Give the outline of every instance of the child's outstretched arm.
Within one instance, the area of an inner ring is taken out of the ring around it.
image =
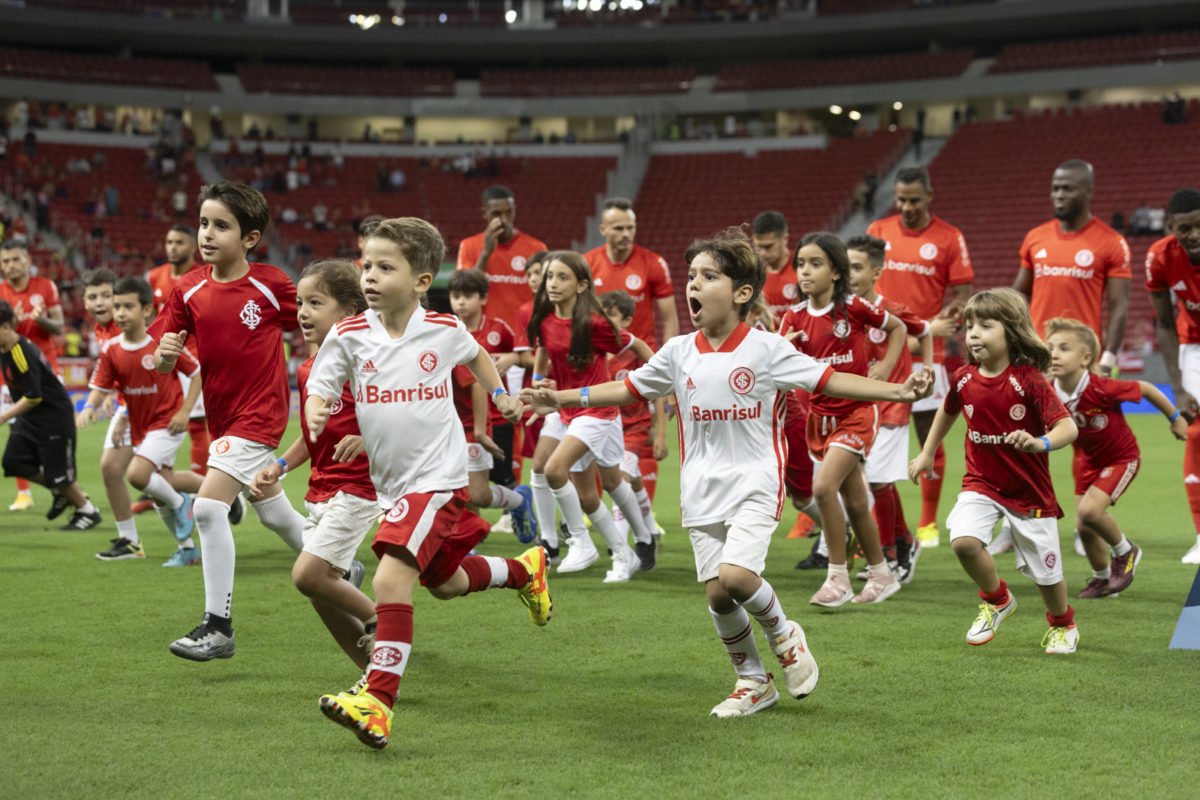
[[[556,390],[545,388],[527,388],[522,390],[520,398],[524,405],[536,416],[544,416],[562,408],[623,406],[641,399],[632,393],[623,381],[611,381],[606,383],[578,389]]]
[[[282,457],[259,471],[250,485],[249,490],[252,497],[261,498],[266,487],[276,483],[289,471],[305,463],[311,457],[302,433],[288,448]]]
[[[909,464],[909,477],[915,483],[919,482],[920,477],[931,469],[933,465],[935,452],[949,432],[957,418],[957,414],[949,414],[943,407],[939,407],[921,450]]]
[[[1042,437],[1036,437],[1024,430],[1014,431],[1006,435],[1005,441],[1019,451],[1030,453],[1046,452],[1064,447],[1075,441],[1078,435],[1078,430],[1076,424],[1070,416],[1061,417]]]
[[[490,355],[481,346],[472,360],[465,364],[491,398],[508,422],[515,423],[519,422],[523,412],[523,407],[519,399],[509,395],[502,382],[498,371]]]
[[[96,410],[97,406],[106,398],[115,393],[110,390],[98,389],[92,388],[81,410],[76,416],[76,424],[77,428],[83,428],[95,421],[97,417]]]
[[[904,324],[897,315],[889,314],[884,329],[888,335],[888,348],[883,358],[870,369],[868,375],[876,380],[885,381],[891,374],[902,352],[907,345],[907,332]]]
[[[1138,381],[1144,397],[1167,417],[1170,425],[1170,430],[1177,440],[1186,440],[1188,424],[1186,420],[1166,395],[1153,384],[1146,381]]]
[[[826,396],[865,401],[885,401],[911,403],[929,395],[932,390],[932,375],[928,371],[911,375],[903,384],[890,383],[848,373],[835,372],[828,380],[820,392]]]

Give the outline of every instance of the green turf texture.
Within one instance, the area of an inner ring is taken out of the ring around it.
[[[412,797],[821,797],[1196,797],[1195,738],[1200,726],[1200,654],[1166,648],[1196,568],[1178,563],[1193,537],[1181,480],[1182,444],[1172,440],[1160,416],[1132,418],[1143,449],[1143,471],[1115,512],[1125,531],[1146,551],[1132,588],[1121,598],[1075,602],[1082,637],[1077,655],[1046,657],[1038,646],[1046,625],[1036,591],[1004,555],[999,564],[1022,605],[988,646],[971,648],[962,639],[976,612],[975,590],[945,545],[923,554],[914,583],[881,606],[824,611],[806,602],[825,576],[791,568],[810,546],[776,535],[766,573],[788,613],[802,622],[822,673],[816,693],[800,703],[784,695],[778,706],[748,719],[719,721],[706,716],[736,679],[710,621],[676,506],[678,473],[673,457],[662,465],[656,512],[668,531],[657,570],[625,585],[602,586],[603,561],[582,574],[551,578],[556,614],[546,629],[535,628],[512,591],[496,590],[448,602],[417,596],[413,661],[402,683],[390,746],[373,752],[318,713],[317,696],[350,687],[358,675],[290,582],[291,553],[250,514],[239,529],[234,616],[238,649],[234,659],[200,664],[175,658],[166,647],[197,624],[203,608],[202,570],[161,568],[174,543],[152,513],[137,518],[148,558],[104,564],[93,557],[116,534],[111,515],[92,533],[62,533],[44,520],[49,495],[36,489],[37,509],[20,514],[0,512],[0,593],[5,622],[0,631],[0,683],[5,718],[0,726],[0,797]],[[78,452],[85,490],[102,500],[98,466],[103,425],[82,432]],[[943,518],[953,504],[963,465],[961,421],[950,437]],[[1070,553],[1071,515],[1061,522],[1069,587],[1078,592],[1089,573],[1084,560]],[[1069,496],[1069,452],[1052,458],[1060,499]],[[498,534],[482,551],[513,556],[522,550],[513,537]],[[297,470],[284,484],[301,509],[305,474]],[[920,510],[914,486],[902,489],[910,524]],[[373,573],[374,559],[365,545],[360,554]]]

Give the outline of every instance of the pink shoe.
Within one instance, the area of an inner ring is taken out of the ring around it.
[[[885,579],[880,579],[873,576],[869,578],[863,590],[850,601],[855,604],[869,604],[880,603],[898,592],[902,586],[895,576],[889,572]]]
[[[819,590],[810,598],[810,603],[830,608],[838,607],[851,600],[854,596],[848,580],[839,579],[831,576],[825,582]]]

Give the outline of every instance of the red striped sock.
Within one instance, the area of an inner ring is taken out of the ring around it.
[[[530,574],[525,565],[517,559],[477,556],[465,556],[461,564],[468,578],[468,588],[465,594],[499,587],[515,589],[525,586],[529,582]]]
[[[402,603],[377,604],[376,610],[378,619],[375,645],[367,674],[368,692],[389,707],[394,706],[398,687],[409,659],[413,637],[413,605]]]

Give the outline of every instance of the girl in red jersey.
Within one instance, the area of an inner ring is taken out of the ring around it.
[[[1144,397],[1167,417],[1176,440],[1186,441],[1188,424],[1171,402],[1157,387],[1145,381],[1114,380],[1092,371],[1102,349],[1092,328],[1075,319],[1055,318],[1046,322],[1047,341],[1051,355],[1050,373],[1058,396],[1072,415],[1079,430],[1073,466],[1077,520],[1093,575],[1077,597],[1087,599],[1119,594],[1132,583],[1136,567],[1142,555],[1141,549],[1126,538],[1107,509],[1116,503],[1138,473],[1141,455],[1135,438],[1122,412],[1122,401],[1138,402]]]
[[[1057,521],[1063,514],[1057,502],[1049,470],[1048,451],[1070,445],[1078,435],[1075,423],[1043,375],[1052,362],[1049,350],[1034,332],[1025,298],[1010,288],[979,292],[968,301],[964,313],[969,364],[956,371],[920,454],[910,463],[909,474],[914,483],[933,466],[934,454],[961,411],[967,417],[966,468],[961,495],[948,518],[951,544],[965,571],[979,587],[979,613],[965,636],[968,644],[981,645],[991,642],[999,625],[1018,606],[1004,581],[999,578],[993,558],[987,550],[995,523],[1005,519],[1011,526],[1017,569],[1032,579],[1041,593],[1050,626],[1041,643],[1047,654],[1075,653],[1079,636],[1063,577]]]
[[[652,558],[653,546],[650,533],[646,530],[635,494],[620,472],[625,442],[618,408],[589,408],[562,410],[558,424],[546,420],[542,437],[559,440],[544,465],[544,475],[569,530],[570,550],[556,570],[561,573],[584,570],[598,559],[598,552],[587,532],[583,516],[585,511],[613,553],[613,565],[604,582],[627,582],[641,566],[643,558]],[[606,354],[619,354],[630,348],[645,362],[654,354],[647,345],[625,331],[619,331],[606,316],[594,292],[590,270],[584,257],[571,251],[553,251],[546,255],[543,283],[535,300],[528,330],[529,342],[537,347],[532,386],[571,389],[608,381]],[[593,463],[598,467],[601,483],[633,527],[639,551],[636,555],[619,532],[597,491]],[[537,473],[540,459],[535,454],[534,469]],[[530,484],[538,486],[536,474]],[[538,454],[545,451],[539,442]]]
[[[304,529],[304,543],[292,570],[292,580],[299,591],[310,599],[319,617],[344,651],[359,668],[365,668],[371,652],[368,634],[374,634],[375,603],[357,588],[363,577],[363,566],[353,556],[380,514],[354,409],[354,397],[347,384],[321,435],[312,443],[302,433],[276,462],[258,472],[250,492],[259,500],[265,487],[276,484],[285,474],[312,459],[306,504],[309,512]],[[336,322],[364,311],[367,306],[359,284],[360,270],[347,260],[323,260],[306,266],[297,287],[297,319],[311,355],[298,371],[302,418],[308,377],[320,345]]]
[[[820,509],[829,561],[826,581],[809,602],[831,608],[852,601],[857,604],[881,602],[899,591],[900,585],[882,553],[877,525],[871,513],[863,465],[878,428],[878,412],[875,403],[813,395],[806,427],[808,454],[789,451],[789,460],[810,457],[820,465],[814,474],[812,491]],[[854,295],[849,288],[850,264],[846,247],[835,234],[821,232],[805,235],[793,257],[803,301],[785,313],[779,329],[799,350],[838,371],[887,380],[907,340],[901,320]],[[847,515],[867,556],[869,579],[860,594],[853,595],[847,565],[846,519]],[[869,368],[866,350],[866,332],[873,327],[888,332],[888,349],[884,358]]]

